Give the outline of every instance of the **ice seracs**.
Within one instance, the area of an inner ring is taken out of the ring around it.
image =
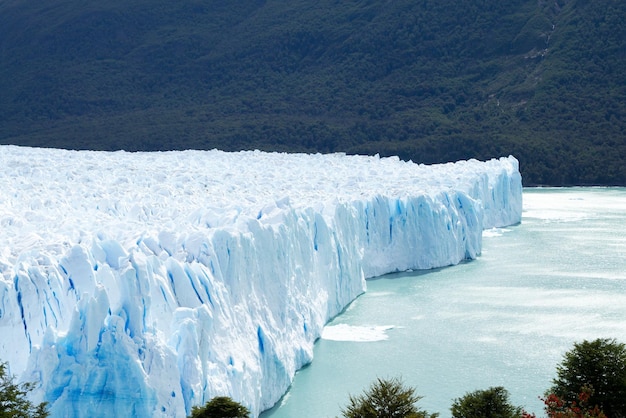
[[[248,406],[255,415],[272,406],[287,389],[297,369],[312,360],[312,347],[326,323],[366,288],[365,278],[396,271],[451,265],[480,254],[482,229],[514,224],[521,220],[522,191],[518,163],[512,156],[486,162],[470,161],[431,166],[378,157],[206,151],[147,153],[67,151],[1,146],[0,151],[0,224],[3,230],[0,239],[0,359],[9,363],[11,373],[26,381],[37,382],[35,399],[49,401],[53,417],[185,417],[192,407],[219,395],[228,395]]]

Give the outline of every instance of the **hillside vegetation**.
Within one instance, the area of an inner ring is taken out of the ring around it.
[[[337,152],[394,155],[417,162],[432,163],[472,158],[485,159],[512,154],[519,158],[525,185],[626,185],[626,2],[619,0],[398,0],[390,1],[356,0],[281,1],[277,0],[108,0],[0,0],[0,143],[94,150],[245,149],[299,152]]]

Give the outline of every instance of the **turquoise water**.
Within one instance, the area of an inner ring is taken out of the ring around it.
[[[346,311],[329,324],[322,339],[316,344],[313,363],[299,372],[290,390],[276,408],[263,414],[262,418],[320,418],[340,416],[350,394],[359,394],[377,378],[399,377],[422,397],[417,406],[446,418],[453,400],[468,392],[503,385],[509,392],[513,403],[543,416],[542,402],[537,398],[549,387],[564,353],[577,341],[607,336],[626,343],[626,189],[574,188],[570,189],[525,189],[523,219],[520,225],[484,232],[482,255],[476,260],[456,266],[424,272],[393,274],[368,281],[368,291],[351,304]]]

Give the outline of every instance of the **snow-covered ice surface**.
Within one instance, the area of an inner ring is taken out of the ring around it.
[[[326,323],[366,289],[365,278],[407,269],[425,269],[454,264],[480,254],[483,229],[514,224],[521,220],[522,188],[517,159],[511,157],[485,162],[471,161],[429,166],[380,157],[205,151],[146,153],[69,151],[0,146],[0,358],[20,380],[36,382],[34,401],[49,401],[53,417],[185,417],[192,407],[219,395],[228,395],[248,406],[255,415],[272,406],[286,391],[297,369],[311,361],[313,345]]]

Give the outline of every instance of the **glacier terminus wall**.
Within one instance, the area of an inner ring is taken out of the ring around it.
[[[298,369],[312,361],[313,346],[325,324],[367,288],[365,279],[390,272],[449,266],[480,255],[483,229],[514,224],[521,221],[522,189],[518,163],[514,157],[428,166],[375,156],[319,155],[206,151],[144,153],[73,151],[0,146],[0,335],[0,358],[20,381],[34,382],[33,401],[48,401],[52,417],[186,417],[193,405],[201,405],[217,395],[227,395],[247,406],[256,415],[272,406],[284,394]]]

